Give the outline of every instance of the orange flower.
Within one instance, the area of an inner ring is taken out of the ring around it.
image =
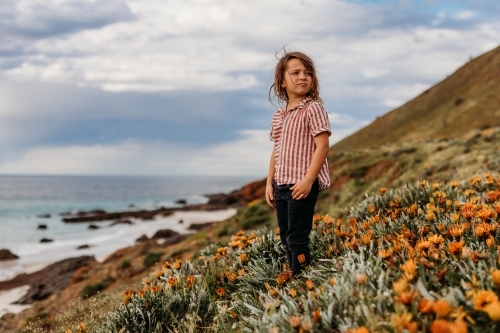
[[[296,316],[291,316],[289,320],[292,327],[294,328],[298,328],[300,326],[301,322],[300,317]]]
[[[264,284],[268,292],[271,296],[276,297],[278,294],[277,290],[273,288],[269,285],[270,284],[266,282],[265,284]]]
[[[356,275],[356,280],[359,284],[363,284],[367,282],[368,280],[368,276],[366,274],[360,273]]]
[[[440,235],[429,235],[428,237],[428,241],[432,243],[435,247],[436,246],[443,243],[444,242],[444,238]]]
[[[418,328],[418,324],[416,322],[412,322],[412,314],[410,313],[405,313],[401,314],[394,314],[391,318],[391,322],[394,327],[399,331],[397,332],[401,332],[405,329],[409,331],[411,333],[417,333]]]
[[[306,288],[310,291],[314,290],[314,283],[310,280],[306,280]]]
[[[490,231],[490,225],[487,223],[481,223],[475,226],[477,227],[474,228],[474,232],[477,237],[484,237],[489,235]]]
[[[491,235],[486,239],[486,243],[488,247],[494,247],[495,243],[495,239],[494,239],[493,235]]]
[[[385,194],[387,190],[387,188],[380,188],[379,191],[380,194]]]
[[[418,292],[412,290],[410,291],[401,293],[394,297],[394,300],[398,302],[402,303],[406,305],[410,304],[414,298],[415,298],[418,296]]]
[[[435,314],[439,317],[447,317],[451,311],[452,310],[451,306],[448,301],[444,299],[439,299],[441,300],[436,301],[433,306],[432,308]]]
[[[79,328],[81,333],[85,333],[87,332],[85,326],[86,325],[82,322],[78,324]]]
[[[246,253],[241,253],[239,256],[241,263],[244,264],[248,262],[248,257]]]
[[[463,248],[464,242],[465,241],[455,242],[457,241],[449,243],[448,248],[448,252],[452,254],[457,255],[461,253]]]
[[[486,306],[492,303],[498,302],[498,297],[493,291],[487,290],[480,290],[473,296],[474,309],[479,310],[481,310]]]
[[[239,276],[243,276],[245,274],[245,270],[243,268],[238,270],[238,274]]]
[[[453,325],[449,322],[445,320],[441,319],[438,319],[433,321],[429,328],[430,332],[433,333],[455,333],[451,330]]]
[[[416,262],[414,259],[410,259],[405,262],[405,263],[401,265],[401,269],[403,270],[405,278],[409,281],[413,280],[416,275],[416,271],[417,265],[416,267]]]
[[[176,286],[177,282],[177,279],[174,277],[170,277],[168,281],[169,285],[173,287]]]
[[[459,237],[463,235],[464,231],[464,227],[461,225],[453,225],[448,228],[448,232],[454,237]]]
[[[334,286],[335,285],[335,281],[333,277],[331,277],[330,276],[329,281],[330,286]]]
[[[484,306],[481,310],[487,313],[490,319],[495,322],[500,322],[500,302],[496,301],[488,304]]]
[[[321,321],[321,314],[319,309],[315,309],[317,310],[314,310],[312,314],[313,314],[313,320],[314,322],[318,322]]]
[[[235,282],[237,278],[237,275],[235,273],[231,272],[228,274],[228,278],[231,282]]]
[[[384,249],[380,250],[378,254],[382,259],[386,259],[391,256],[392,256],[393,252],[393,249],[391,248],[387,248],[389,249]]]
[[[289,280],[291,279],[291,273],[288,271],[280,274],[279,274],[276,280],[279,285],[281,285],[285,283]]]
[[[218,297],[223,297],[225,293],[224,289],[221,287],[219,287],[216,291],[216,293],[220,296]]]
[[[406,279],[405,278],[401,278],[393,283],[393,290],[398,294],[402,293],[406,291],[408,287],[408,283]]]
[[[349,333],[370,333],[370,332],[365,326],[361,326],[363,327],[360,327],[356,329],[350,329],[346,332]]]
[[[297,292],[294,288],[290,288],[289,291],[288,291],[291,297],[294,298],[297,296]]]
[[[195,280],[195,276],[191,275],[190,275],[186,277],[186,284],[187,288],[191,288]]]
[[[432,300],[429,300],[424,298],[420,300],[419,305],[419,311],[424,314],[427,314],[432,312],[434,303]]]
[[[497,286],[500,286],[500,270],[496,270],[491,273],[493,283]]]
[[[299,254],[297,257],[298,260],[300,264],[302,264],[306,262],[306,258],[304,254]]]

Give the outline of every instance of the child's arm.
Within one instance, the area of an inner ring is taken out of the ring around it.
[[[269,205],[273,208],[275,208],[274,197],[274,190],[272,185],[273,179],[274,181],[275,169],[275,154],[274,147],[272,153],[270,160],[269,170],[267,178],[266,191],[266,200]]]
[[[322,132],[314,137],[316,148],[312,156],[311,163],[308,169],[306,174],[303,179],[290,188],[292,191],[292,198],[298,200],[303,199],[307,197],[311,189],[312,185],[316,179],[324,163],[328,153],[329,149],[329,132]]]

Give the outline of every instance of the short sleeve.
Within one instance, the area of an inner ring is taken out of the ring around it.
[[[321,104],[316,102],[312,102],[308,109],[308,118],[311,135],[314,137],[323,132],[327,132],[329,137],[331,134],[331,128],[327,113],[326,112]]]

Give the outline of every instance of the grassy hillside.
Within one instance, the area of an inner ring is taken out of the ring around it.
[[[460,138],[463,134],[475,129],[483,129],[491,127],[500,126],[500,47],[499,47],[472,60],[441,82],[426,91],[411,101],[379,118],[369,125],[333,146],[331,150],[335,153],[391,143],[398,144],[423,140],[450,138]]]

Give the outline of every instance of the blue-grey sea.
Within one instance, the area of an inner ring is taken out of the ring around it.
[[[100,228],[96,230],[88,229],[89,223],[68,224],[61,221],[64,213],[101,209],[109,212],[140,209],[152,209],[160,207],[176,207],[175,200],[184,199],[190,204],[203,203],[208,200],[203,194],[228,193],[255,179],[247,177],[132,177],[110,176],[0,176],[0,249],[5,248],[20,256],[19,260],[0,262],[0,280],[7,279],[22,271],[31,271],[42,267],[47,264],[64,258],[86,254],[95,255],[100,259],[121,247],[132,245],[138,237],[144,234],[150,236],[159,229],[169,228],[183,232],[190,223],[214,220],[230,215],[235,212],[193,213],[176,215],[147,222],[134,220],[134,225],[124,225],[110,226],[112,221],[95,222]],[[42,238],[54,239],[49,243],[39,243]],[[77,246],[90,245],[89,249],[77,250]],[[42,230],[37,228],[39,224],[46,224],[48,229]],[[179,225],[181,218],[184,223]]]

